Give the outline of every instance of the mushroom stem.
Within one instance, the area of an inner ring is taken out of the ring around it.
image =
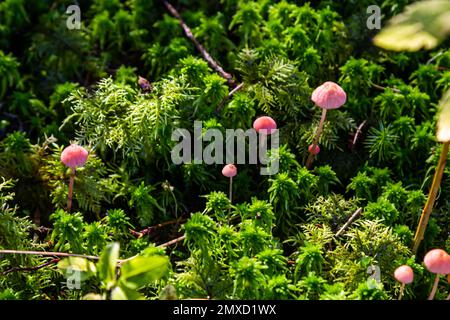
[[[437,272],[435,279],[433,287],[428,298],[428,300],[433,300],[437,290],[437,288],[439,281],[440,274],[438,273]]]
[[[405,287],[406,284],[404,283],[402,283],[400,290],[400,291],[399,295],[398,300],[402,300],[403,295]]]
[[[443,146],[439,160],[436,169],[431,188],[428,197],[427,201],[422,212],[419,224],[415,234],[412,252],[414,255],[416,254],[421,241],[423,240],[425,231],[428,223],[429,218],[431,214],[441,182],[445,167],[448,153],[449,149],[450,142],[444,142]]]
[[[446,299],[446,300],[450,300],[450,292],[448,296]]]
[[[314,145],[318,145],[319,139],[322,132],[324,123],[326,118],[327,109],[323,108],[322,111],[322,113],[318,128],[312,144]],[[315,156],[314,154],[310,152],[306,162],[306,168],[310,168],[314,160]]]
[[[68,212],[72,211],[71,210],[72,205],[73,189],[74,185],[74,181],[76,170],[77,169],[73,168],[72,167],[71,172],[69,184],[68,196],[67,211]]]
[[[232,197],[232,187],[233,177],[230,177],[229,191],[229,195],[230,205],[229,212],[231,211]]]

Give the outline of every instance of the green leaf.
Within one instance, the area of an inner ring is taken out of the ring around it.
[[[75,270],[80,272],[80,280],[83,281],[95,274],[96,270],[95,264],[85,258],[79,257],[68,257],[58,262],[57,267],[62,271],[67,271],[68,269]]]
[[[439,104],[439,114],[437,122],[437,140],[441,142],[450,142],[450,88],[444,95]]]
[[[374,39],[374,44],[387,50],[402,51],[417,51],[421,49],[431,49],[435,47],[450,34],[450,1],[446,0],[427,0],[412,4],[406,7],[404,12],[391,19],[389,23]]]
[[[119,243],[112,243],[107,245],[107,246],[102,253],[100,257],[99,261],[97,265],[98,274],[100,279],[106,287],[107,291],[112,288],[116,281],[116,270],[117,262],[119,255]]]
[[[114,287],[112,291],[111,292],[111,300],[128,300],[126,293],[119,287]]]
[[[90,293],[83,296],[82,300],[104,300],[102,295],[98,294]]]
[[[111,294],[111,299],[114,300],[142,300],[146,298],[138,292],[136,290],[132,284],[121,282],[121,283],[118,287],[114,288],[113,292]]]
[[[160,279],[168,270],[169,264],[169,259],[164,256],[152,256],[148,257],[138,256],[124,263],[123,264],[121,270],[121,282],[126,282],[130,283],[134,285],[138,288],[146,285],[147,284]]]

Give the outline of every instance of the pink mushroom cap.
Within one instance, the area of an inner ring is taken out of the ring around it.
[[[410,266],[404,265],[402,265],[395,270],[394,275],[395,279],[400,282],[404,284],[408,284],[412,283],[414,278],[414,274],[413,270]]]
[[[450,272],[450,256],[444,250],[440,249],[433,249],[426,254],[424,258],[424,263],[427,269],[431,272],[437,274],[449,274]]]
[[[226,177],[230,177],[229,178],[233,177],[237,175],[237,169],[235,165],[231,164],[226,164],[222,170],[222,174]]]
[[[320,148],[319,146],[315,144],[311,144],[308,148],[308,151],[314,155],[316,155],[320,152]]]
[[[71,144],[71,145],[65,148],[61,154],[61,160],[66,166],[71,168],[74,169],[78,167],[84,166],[87,160],[88,156],[88,151],[84,148],[76,144]]]
[[[346,101],[346,94],[344,90],[337,84],[333,82],[329,81],[324,83],[320,86],[315,89],[312,94],[311,99],[315,104],[322,108],[327,109],[336,109],[342,106]]]
[[[275,121],[270,117],[266,116],[263,116],[256,119],[253,124],[253,128],[254,128],[256,132],[260,132],[260,130],[267,130],[260,133],[262,133],[271,134],[277,129],[277,125]]]

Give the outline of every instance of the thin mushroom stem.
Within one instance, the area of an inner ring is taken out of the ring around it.
[[[400,291],[399,295],[398,300],[402,300],[403,295],[405,287],[405,283],[402,283],[400,290]]]
[[[71,212],[73,194],[74,180],[76,172],[76,169],[72,167],[71,172],[69,184],[68,196],[67,211],[67,212]]]
[[[440,276],[441,275],[437,273],[435,279],[433,287],[428,298],[428,300],[433,300],[435,296],[437,289],[439,281]]]
[[[232,197],[232,187],[233,177],[230,177],[229,192],[230,206],[229,211],[231,211]]]
[[[436,169],[431,188],[428,197],[427,201],[422,212],[419,224],[415,234],[413,245],[412,253],[415,255],[416,254],[421,241],[423,240],[425,232],[436,198],[441,182],[444,171],[449,150],[450,142],[444,142],[443,146],[439,160]]]
[[[318,145],[319,139],[322,132],[324,123],[326,118],[327,109],[323,108],[322,111],[321,120],[320,118],[319,126],[317,130],[316,134],[313,140],[313,144],[314,146]],[[306,167],[308,170],[311,166],[314,160],[315,156],[312,152],[310,152],[306,162]]]
[[[450,300],[450,292],[448,296],[446,299],[446,300]]]

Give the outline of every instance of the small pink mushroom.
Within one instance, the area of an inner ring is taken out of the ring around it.
[[[413,270],[410,266],[404,265],[402,265],[395,270],[394,275],[395,279],[401,283],[402,283],[399,296],[399,300],[401,300],[403,296],[404,289],[406,284],[408,284],[412,283],[414,278],[414,274]]]
[[[336,109],[342,106],[346,101],[346,94],[344,90],[337,84],[331,81],[327,81],[320,86],[315,89],[312,94],[311,99],[315,104],[324,109]]]
[[[259,133],[266,134],[270,135],[271,134],[277,129],[277,125],[275,121],[270,117],[266,116],[263,116],[256,119],[253,124],[253,127],[257,133]]]
[[[394,275],[394,276],[398,282],[405,284],[409,284],[412,283],[414,278],[414,274],[413,270],[410,266],[404,265],[402,265],[395,270]]]
[[[230,179],[229,188],[229,193],[230,205],[232,202],[232,187],[233,177],[237,175],[237,169],[235,165],[233,164],[228,164],[224,166],[222,170],[222,174]],[[231,206],[230,209],[231,211]]]
[[[61,160],[64,164],[66,166],[70,168],[74,169],[77,167],[82,167],[86,163],[88,156],[88,151],[84,148],[76,144],[71,144],[71,145],[67,147],[62,151],[61,156]]]
[[[322,113],[318,128],[315,137],[314,137],[312,145],[318,145],[319,139],[323,129],[323,127],[326,117],[327,110],[336,109],[340,107],[345,103],[347,98],[344,90],[337,84],[331,81],[327,81],[320,86],[315,89],[312,94],[311,99],[314,103],[322,109]],[[310,168],[314,160],[314,158],[317,153],[309,152],[308,158],[306,162],[306,167]]]
[[[320,147],[318,145],[312,144],[308,147],[309,154],[310,153],[314,155],[317,155],[320,151]]]
[[[67,147],[62,151],[61,156],[61,160],[67,167],[71,168],[71,172],[69,184],[68,197],[67,211],[70,212],[72,204],[73,188],[74,184],[74,180],[76,172],[76,168],[84,166],[87,160],[88,156],[88,151],[84,148],[76,144],[72,144]]]
[[[450,257],[447,252],[441,249],[433,249],[426,254],[424,258],[424,263],[427,269],[431,272],[436,274],[435,281],[431,292],[428,300],[433,300],[436,292],[439,281],[439,278],[442,273],[444,275],[450,273]]]
[[[226,177],[231,178],[237,175],[237,169],[235,165],[231,164],[228,164],[224,166],[222,170],[222,174]]]

